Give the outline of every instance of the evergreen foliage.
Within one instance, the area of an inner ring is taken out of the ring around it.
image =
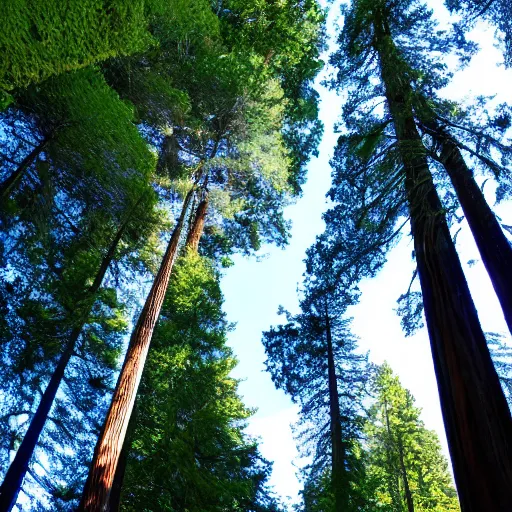
[[[473,27],[479,19],[483,19],[493,24],[496,29],[496,36],[503,50],[505,64],[508,68],[512,63],[512,11],[510,3],[506,0],[490,0],[486,1],[478,0],[445,0],[446,5],[450,11],[462,14],[462,19],[459,25],[462,30],[467,30]]]
[[[15,0],[11,2],[3,2],[2,9],[3,28],[0,37],[0,52],[2,56],[2,63],[0,67],[0,90],[8,91],[41,81],[49,77],[80,68],[115,56],[126,55],[144,50],[152,41],[147,25],[145,1],[138,0],[129,4],[122,1],[85,0],[63,3],[58,0],[46,1]]]
[[[170,510],[211,511],[230,510],[249,511],[278,510],[265,484],[271,467],[259,454],[256,443],[244,433],[246,422],[252,413],[242,403],[237,393],[237,381],[228,375],[237,362],[226,344],[226,336],[230,327],[222,310],[222,295],[218,284],[219,275],[210,262],[189,250],[176,265],[159,322],[156,329],[136,405],[136,417],[121,503],[121,510]]]
[[[3,4],[0,40],[0,388],[0,510],[109,510],[282,512],[286,508],[268,485],[271,467],[245,429],[253,413],[243,403],[231,373],[237,362],[226,341],[231,328],[222,309],[221,268],[231,266],[233,254],[257,255],[264,244],[287,245],[291,230],[283,210],[302,193],[307,165],[323,135],[314,80],[323,64],[325,12],[316,0],[70,0],[14,0]],[[331,61],[336,71],[327,85],[348,95],[342,113],[343,128],[332,159],[331,208],[324,214],[325,230],[307,252],[298,312],[279,311],[286,319],[263,334],[267,368],[276,386],[288,394],[301,412],[295,432],[300,455],[304,457],[302,502],[292,508],[306,512],[396,512],[459,511],[458,499],[436,434],[425,428],[413,398],[386,364],[377,369],[359,349],[348,313],[359,300],[361,279],[374,277],[410,224],[417,269],[397,308],[407,335],[421,327],[424,312],[429,331],[445,423],[463,512],[509,509],[510,451],[511,350],[500,335],[482,333],[449,229],[466,218],[512,333],[512,249],[503,225],[486,200],[475,178],[491,179],[497,186],[496,202],[510,200],[510,107],[482,97],[465,106],[442,97],[453,75],[447,61],[454,56],[463,67],[478,49],[464,37],[480,18],[494,23],[507,67],[512,63],[511,9],[505,0],[444,0],[450,11],[468,14],[450,30],[440,30],[423,0],[352,0],[342,7],[343,23]]]
[[[435,432],[427,430],[420,419],[420,411],[414,404],[414,399],[408,390],[404,389],[388,365],[384,363],[375,379],[374,391],[376,399],[369,412],[370,418],[366,428],[368,443],[368,475],[376,485],[376,494],[383,510],[396,511],[408,510],[421,511],[460,511],[458,501],[446,460],[442,454],[439,440]]]

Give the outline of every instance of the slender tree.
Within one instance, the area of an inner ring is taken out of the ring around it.
[[[316,280],[307,280],[309,293],[301,300],[301,313],[294,316],[287,313],[288,323],[264,333],[263,341],[268,358],[266,364],[275,384],[289,393],[292,399],[301,405],[301,421],[307,430],[300,437],[304,454],[312,449],[314,461],[309,468],[307,477],[310,484],[319,485],[326,471],[326,454],[330,454],[330,481],[327,492],[333,496],[333,511],[357,510],[358,497],[353,484],[356,472],[353,447],[359,431],[365,384],[368,374],[366,357],[355,354],[356,342],[349,330],[349,321],[343,318],[346,305],[344,293],[326,292],[328,280],[319,275]],[[305,488],[306,510],[313,510],[308,503],[308,492]]]
[[[141,377],[154,328],[159,316],[178,249],[179,241],[192,196],[194,192],[193,186],[185,198],[180,216],[174,229],[159,270],[138,319],[137,324],[132,334],[123,366],[116,387],[103,429],[96,446],[94,456],[82,499],[81,509],[86,510],[101,510],[108,505],[109,494],[115,474],[117,464],[134,404],[137,390]]]
[[[382,207],[382,198],[396,193],[397,207],[383,214],[383,223],[389,230],[389,221],[397,219],[406,198],[415,246],[415,252],[443,413],[461,505],[464,511],[486,509],[505,510],[510,499],[507,491],[512,474],[509,462],[511,419],[462,270],[429,169],[426,150],[417,127],[413,108],[414,92],[411,86],[412,79],[434,84],[435,74],[428,61],[411,61],[419,56],[414,37],[433,29],[430,14],[420,2],[404,2],[393,4],[384,1],[368,5],[363,1],[355,1],[346,12],[345,25],[339,40],[340,48],[332,61],[343,69],[338,76],[345,83],[358,83],[371,77],[380,81],[376,91],[384,100],[388,115],[379,121],[376,115],[366,119],[367,127],[373,123],[373,133],[367,130],[366,147],[354,144],[356,152],[383,150],[386,144],[394,146],[372,168],[378,168],[381,175],[357,175],[360,180],[372,180],[378,195],[375,199],[362,196],[364,217],[357,223],[361,226],[382,230],[370,213]],[[347,108],[361,116],[364,101],[371,112],[375,109],[374,97],[363,99],[362,95],[369,91],[364,85]],[[371,167],[363,166],[362,172],[371,172]],[[385,143],[388,134],[394,137]],[[383,174],[396,168],[393,174]],[[421,69],[414,70],[415,62]],[[392,165],[398,161],[400,168]]]
[[[366,430],[369,457],[367,471],[377,482],[376,494],[383,505],[387,503],[393,511],[422,511],[460,510],[448,470],[447,463],[440,451],[440,444],[435,433],[426,430],[420,418],[420,411],[414,405],[414,399],[410,393],[402,387],[388,365],[384,364],[379,370],[374,381],[375,402],[370,409],[370,417]]]
[[[118,336],[125,327],[121,312],[123,305],[105,284],[105,276],[114,262],[135,272],[151,260],[143,254],[159,220],[155,207],[156,195],[148,184],[153,157],[132,121],[133,112],[109,88],[97,71],[87,69],[61,78],[54,78],[38,88],[24,91],[24,115],[11,115],[13,140],[26,138],[26,131],[33,127],[44,147],[35,155],[28,153],[7,180],[11,184],[6,199],[4,240],[8,248],[4,255],[3,280],[23,283],[28,295],[23,303],[11,302],[8,341],[3,347],[8,354],[9,372],[5,372],[4,392],[18,399],[29,419],[18,424],[19,415],[6,399],[7,423],[13,422],[22,441],[1,488],[1,503],[8,511],[13,506],[27,470],[33,474],[30,468],[36,446],[47,421],[51,420],[42,443],[48,446],[58,444],[58,435],[53,433],[53,427],[69,432],[73,423],[73,407],[81,403],[91,412],[97,408],[90,397],[98,398],[104,376],[107,383],[116,364]],[[66,370],[73,356],[83,357],[84,372],[91,373],[88,366],[96,366],[90,380],[98,385],[95,393],[74,381],[79,364],[75,362]],[[72,392],[81,399],[69,402],[69,419],[55,415]],[[101,109],[101,114],[90,116],[95,107]],[[129,149],[123,150],[118,146],[129,141]],[[65,399],[56,399],[59,386]]]

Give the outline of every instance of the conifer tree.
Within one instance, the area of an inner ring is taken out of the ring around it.
[[[408,210],[415,244],[415,252],[444,418],[459,495],[463,511],[490,508],[503,511],[510,500],[507,491],[512,474],[509,461],[511,419],[448,228],[428,164],[427,153],[417,126],[414,109],[415,91],[411,83],[424,83],[424,89],[439,87],[444,81],[442,65],[415,44],[421,38],[436,50],[438,40],[429,36],[435,29],[428,10],[421,3],[408,1],[396,3],[355,1],[345,13],[345,24],[339,40],[340,48],[332,60],[339,68],[338,80],[354,92],[345,109],[347,124],[354,134],[343,137],[335,161],[335,185],[331,195],[340,205],[339,210],[348,220],[340,219],[336,221],[344,229],[356,229],[370,234],[370,239],[358,251],[366,272],[373,273],[372,264],[363,259],[372,253],[382,258],[382,248],[392,243],[395,221]],[[353,268],[358,255],[343,255],[338,269]],[[376,109],[378,98],[385,102],[384,117]],[[490,446],[482,446],[482,439],[489,440]],[[334,223],[330,238],[337,228]]]
[[[366,429],[369,456],[367,472],[377,483],[376,493],[380,502],[387,505],[391,511],[456,511],[460,510],[455,490],[452,484],[446,461],[441,453],[439,441],[435,433],[426,429],[420,419],[420,412],[414,405],[414,399],[410,393],[402,387],[389,366],[385,363],[379,370],[373,391],[377,398],[370,410],[370,419]]]
[[[305,283],[306,289],[300,304],[301,312],[297,315],[292,315],[282,310],[286,315],[288,323],[264,333],[263,343],[267,354],[266,365],[277,388],[283,388],[301,408],[300,424],[303,430],[298,437],[304,454],[313,457],[313,461],[307,470],[307,484],[304,491],[306,510],[317,510],[311,504],[311,487],[317,492],[325,483],[326,475],[330,475],[328,483],[322,494],[332,497],[332,510],[339,511],[357,510],[359,500],[356,483],[358,476],[357,458],[355,452],[362,422],[363,401],[369,369],[366,357],[356,353],[357,343],[350,331],[350,321],[343,316],[353,297],[344,291],[336,291],[328,274],[307,275]],[[310,249],[308,262],[308,270],[314,271],[314,250]]]

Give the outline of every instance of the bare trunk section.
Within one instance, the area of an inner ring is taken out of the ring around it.
[[[425,311],[441,405],[462,512],[504,512],[509,510],[512,502],[512,422],[509,409],[499,382],[464,274],[447,225],[428,165],[425,150],[416,126],[410,102],[411,90],[405,74],[399,76],[403,66],[384,19],[376,20],[375,27],[375,48],[379,53],[382,79],[385,87],[388,105],[392,116],[404,167],[412,230]]]
[[[85,308],[81,311],[78,322],[71,332],[70,337],[48,384],[21,444],[6,474],[0,490],[0,512],[9,512],[14,507],[31,459],[49,414],[65,372],[67,365],[73,354],[78,340],[94,302],[94,298],[114,257],[115,252],[127,226],[135,207],[119,228],[114,239],[111,244],[107,253],[102,260],[100,267],[91,286],[86,292]],[[142,198],[136,203],[136,207],[140,202]]]
[[[209,201],[207,192],[204,197],[200,202],[196,210],[193,222],[188,233],[185,246],[191,249],[195,252],[199,251],[198,250],[199,244],[203,232],[206,219],[208,204]]]
[[[452,182],[475,241],[500,303],[509,329],[512,334],[512,247],[506,237],[496,217],[486,201],[484,196],[455,141],[435,122],[425,123],[431,130],[431,134],[441,147],[440,159]]]
[[[108,508],[109,512],[118,512],[121,501],[121,495],[131,444],[130,438],[135,427],[135,422],[136,414],[134,408],[128,427],[127,433],[120,455],[114,478],[110,495]],[[203,232],[208,203],[208,196],[206,195],[196,208],[194,218],[190,226],[185,245],[185,247],[197,252],[201,236]]]
[[[37,158],[49,144],[51,137],[47,137],[28,154],[22,161],[14,172],[0,184],[0,205],[4,203],[10,196],[14,188],[21,180],[26,170],[34,163]]]
[[[125,439],[119,458],[115,473],[109,498],[108,510],[111,512],[118,512],[120,508],[122,488],[126,471],[130,449],[130,443],[125,442],[129,439]],[[130,437],[128,433],[127,438]]]
[[[326,305],[325,317],[326,325],[328,368],[330,422],[332,453],[332,474],[331,481],[335,499],[335,512],[345,512],[348,506],[347,493],[345,478],[345,451],[342,437],[341,420],[341,416],[339,404],[339,396],[337,386],[337,380],[335,368],[330,320],[328,310]]]
[[[80,506],[80,510],[90,512],[98,512],[108,510],[110,494],[117,466],[137,392],[152,336],[165,296],[178,248],[179,240],[189,204],[194,192],[194,186],[186,196],[179,219],[175,227],[160,267],[131,337],[124,363],[121,371],[103,429],[96,446],[93,459]]]

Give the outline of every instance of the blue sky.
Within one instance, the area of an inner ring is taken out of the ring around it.
[[[260,334],[281,320],[276,313],[280,304],[293,312],[297,307],[296,289],[304,269],[303,261],[306,250],[323,229],[322,213],[327,207],[325,195],[330,185],[330,170],[329,163],[337,138],[333,128],[341,109],[342,98],[320,86],[321,75],[316,83],[321,99],[321,116],[325,129],[319,156],[311,161],[308,168],[308,180],[301,198],[286,210],[286,215],[293,223],[291,243],[283,250],[268,246],[260,252],[265,255],[261,261],[242,257],[236,258],[235,266],[227,270],[222,280],[222,288],[225,295],[225,309],[229,320],[237,323],[236,329],[230,334],[229,341],[240,362],[233,375],[244,380],[239,387],[247,405],[259,409],[249,424],[249,433],[261,438],[261,450],[264,456],[275,463],[271,482],[278,493],[296,500],[301,487],[296,477],[297,453],[290,426],[297,418],[297,410],[283,392],[275,389],[268,374],[264,370],[265,357]],[[407,388],[411,390],[423,412],[422,417],[427,427],[436,430],[448,455],[428,339],[425,328],[411,338],[404,338],[395,310],[397,298],[407,289],[414,266],[411,260],[412,241],[405,237],[389,255],[388,263],[375,279],[362,281],[362,300],[349,313],[354,317],[353,330],[360,339],[360,348],[370,352],[370,359],[377,364],[387,360]],[[497,101],[512,102],[512,72],[497,65],[502,59],[500,52],[494,47],[493,29],[480,24],[470,36],[481,45],[481,51],[466,70],[459,72],[445,92],[448,98],[469,102],[472,96],[497,94]],[[479,256],[465,222],[456,243],[484,331],[506,332],[506,326],[497,300],[481,263],[469,267],[468,260],[479,260]],[[331,8],[328,24],[328,33],[333,34],[339,21],[339,3],[335,2]],[[441,0],[430,0],[430,4],[442,22],[449,18]],[[512,222],[512,211],[508,203],[495,209],[504,221]],[[485,186],[486,195],[492,205],[494,200],[492,187]]]

